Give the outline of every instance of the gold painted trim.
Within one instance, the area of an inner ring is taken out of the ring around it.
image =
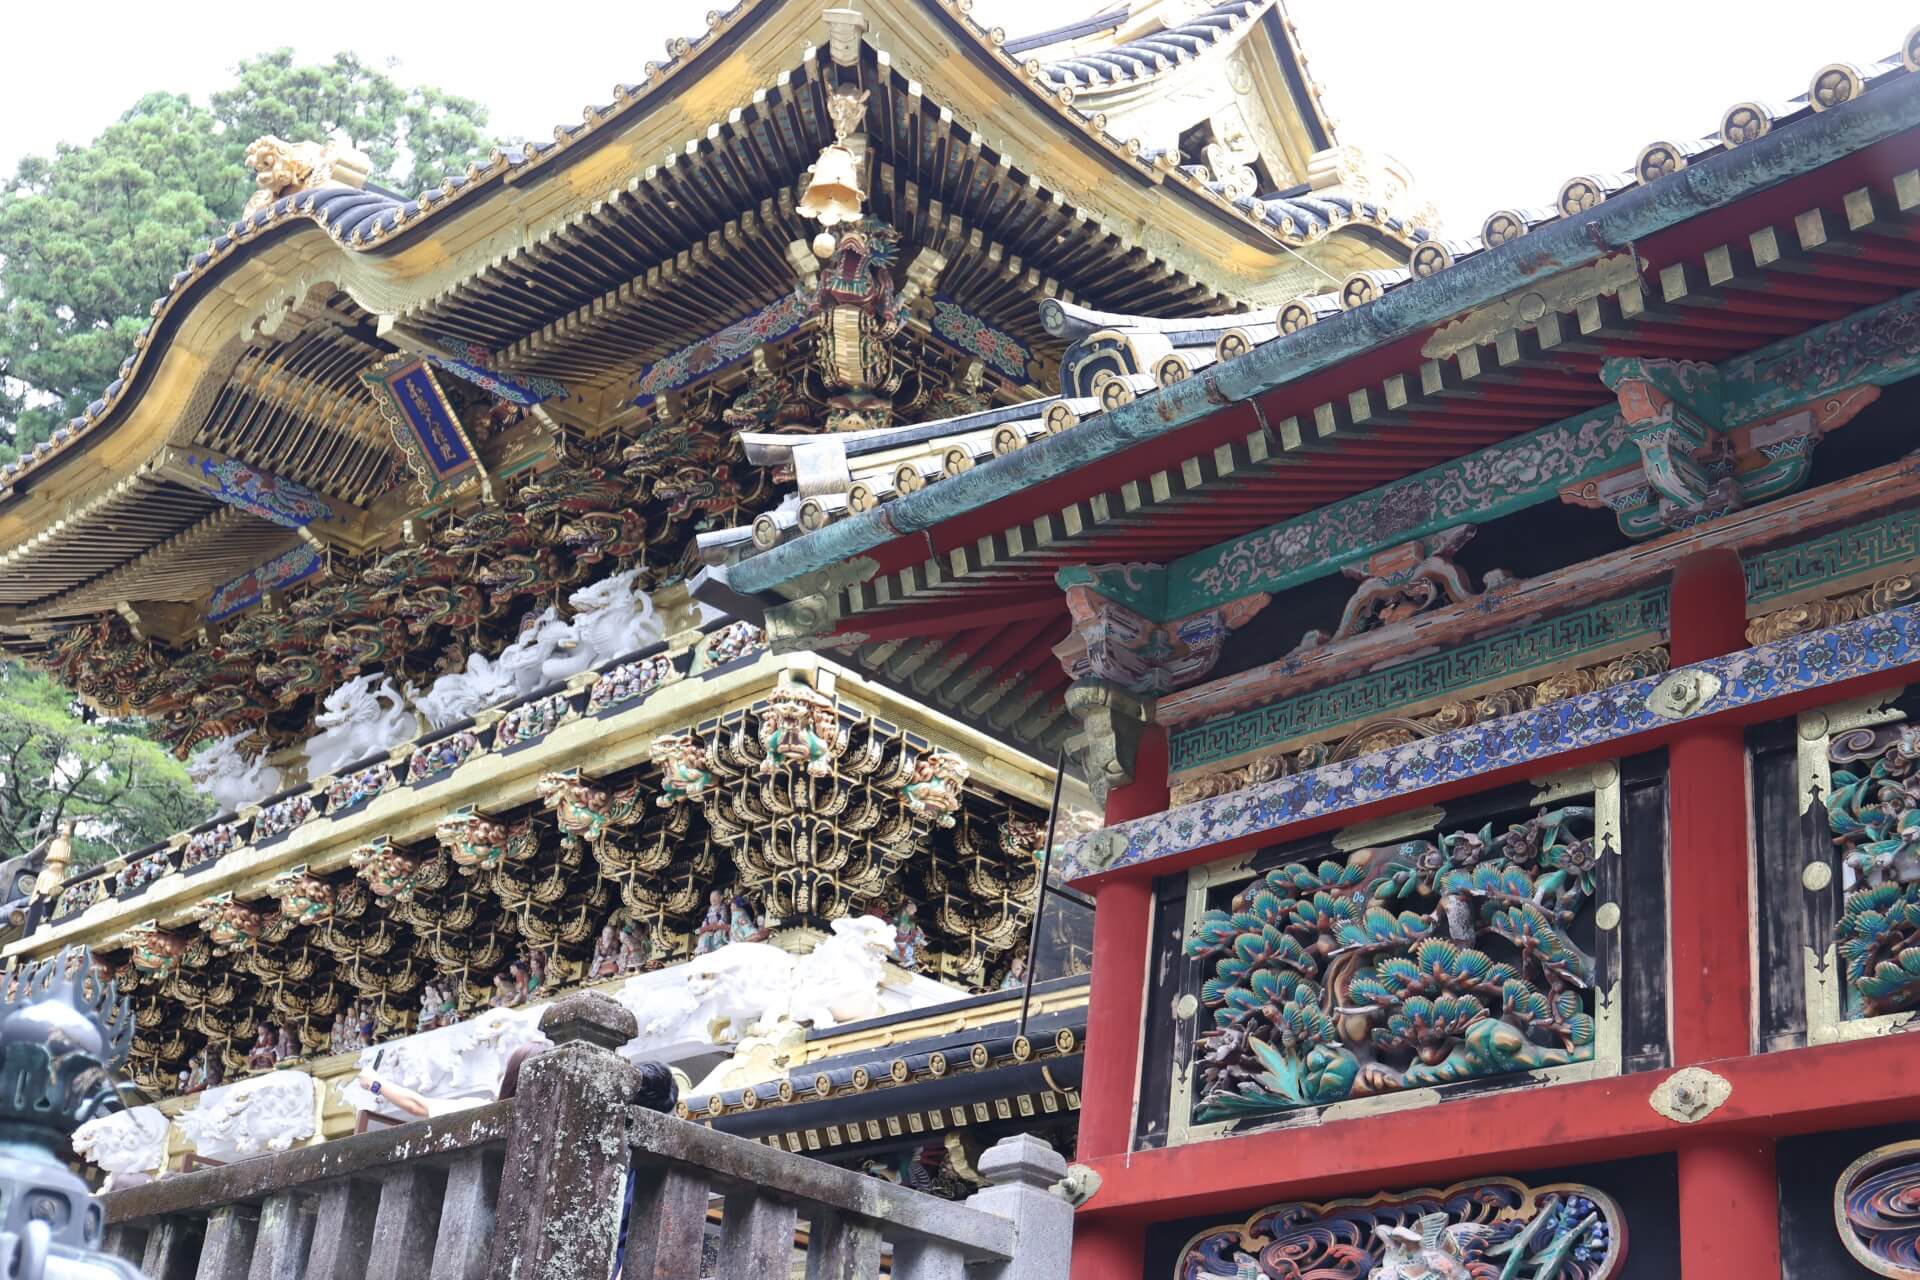
[[[1887,704],[1902,694],[1903,690],[1893,690],[1861,698],[1854,699],[1801,713],[1797,719],[1797,782],[1802,815],[1810,812],[1816,799],[1824,800],[1831,788],[1829,748],[1833,736],[1853,729],[1897,722],[1903,718],[1900,712],[1887,710]]]
[[[192,921],[198,905],[221,892],[257,898],[276,875],[300,863],[320,872],[344,863],[359,846],[383,835],[398,844],[431,839],[442,816],[464,806],[489,814],[538,801],[537,782],[548,772],[571,769],[595,778],[644,762],[658,733],[751,706],[783,679],[797,675],[812,683],[827,675],[847,704],[908,729],[939,749],[963,755],[971,764],[974,784],[1044,808],[1051,799],[1053,770],[1008,746],[811,653],[762,654],[742,668],[709,677],[668,681],[635,705],[603,719],[582,716],[567,719],[542,738],[508,754],[478,753],[425,788],[395,786],[338,818],[323,815],[302,823],[268,846],[243,845],[190,876],[176,871],[155,879],[142,893],[126,899],[105,898],[76,915],[5,946],[0,960],[48,954],[78,941],[102,949],[144,920],[167,928]]]

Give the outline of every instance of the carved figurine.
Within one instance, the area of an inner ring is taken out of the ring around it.
[[[630,923],[620,931],[620,941],[618,957],[618,971],[622,974],[636,973],[644,968],[650,956],[650,948],[637,925]]]
[[[726,942],[764,942],[771,932],[763,917],[756,914],[745,894],[735,894],[731,900]]]
[[[696,929],[695,955],[703,955],[718,950],[728,943],[729,922],[723,895],[717,888],[710,893],[708,910],[702,922]]]
[[[526,998],[532,998],[543,991],[547,984],[547,975],[548,961],[545,953],[536,950],[532,952],[525,962],[526,982]]]
[[[370,159],[346,140],[288,142],[268,134],[250,144],[245,153],[245,165],[254,172],[257,189],[249,198],[242,212],[248,215],[269,207],[280,197],[304,190],[328,186],[363,188],[371,167]]]
[[[892,921],[895,933],[895,939],[891,957],[896,965],[904,969],[913,970],[918,968],[921,954],[927,943],[926,934],[917,923],[917,905],[909,899],[904,898]]]
[[[1027,957],[1024,952],[1015,955],[1010,964],[1006,975],[998,988],[1003,991],[1021,989],[1025,987],[1028,965]]]
[[[490,1007],[498,1009],[515,1007],[521,1002],[514,982],[506,971],[495,975],[493,982],[493,994],[489,1000]]]
[[[804,686],[788,685],[773,689],[759,718],[759,739],[765,753],[760,765],[761,772],[771,773],[783,766],[803,766],[812,776],[827,777],[832,771],[832,751],[839,733],[838,717],[832,700]]]
[[[617,976],[621,972],[620,953],[622,949],[620,939],[613,925],[609,923],[600,931],[589,971],[589,977],[595,979]]]
[[[1382,1261],[1369,1272],[1369,1280],[1468,1280],[1473,1273],[1468,1264],[1469,1241],[1489,1229],[1478,1223],[1451,1224],[1445,1211],[1423,1214],[1417,1221],[1418,1230],[1398,1225],[1376,1225],[1375,1233],[1385,1246]]]
[[[278,1029],[275,1045],[275,1054],[277,1062],[290,1061],[299,1056],[290,1025],[282,1024]]]
[[[662,808],[671,807],[676,801],[701,799],[713,782],[707,747],[696,737],[689,734],[663,735],[654,741],[650,749],[651,760],[662,770],[662,791],[656,802]]]
[[[264,1071],[273,1069],[277,1062],[271,1027],[264,1026],[260,1029],[258,1037],[248,1056],[248,1070],[253,1071]]]
[[[944,827],[952,827],[961,802],[961,792],[971,771],[965,761],[951,752],[935,751],[920,757],[915,761],[908,779],[902,786],[902,796],[907,809],[919,817],[929,819]]]

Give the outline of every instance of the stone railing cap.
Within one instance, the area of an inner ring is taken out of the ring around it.
[[[620,1003],[599,992],[577,991],[560,997],[543,1012],[538,1029],[556,1044],[582,1041],[608,1049],[615,1049],[635,1038],[639,1030],[635,1015]]]
[[[1003,1138],[978,1159],[978,1170],[990,1186],[1018,1185],[1046,1188],[1064,1178],[1068,1169],[1066,1160],[1046,1142],[1029,1134],[1019,1134]]]

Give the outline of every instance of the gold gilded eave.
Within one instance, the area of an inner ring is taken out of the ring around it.
[[[462,806],[493,814],[538,801],[540,779],[555,771],[574,770],[593,779],[644,763],[658,734],[752,705],[783,680],[796,679],[923,736],[934,749],[956,753],[968,761],[974,786],[1045,810],[1051,799],[1055,771],[990,737],[814,654],[786,655],[764,654],[749,664],[708,677],[675,679],[627,710],[602,718],[570,718],[535,743],[501,754],[489,751],[475,756],[428,786],[391,789],[336,819],[323,815],[307,821],[264,849],[246,845],[223,856],[211,869],[189,876],[164,875],[135,897],[102,901],[75,916],[7,946],[0,958],[48,953],[77,941],[105,948],[133,925],[150,919],[169,927],[191,920],[200,904],[222,893],[258,896],[273,877],[299,864],[321,873],[345,864],[356,848],[379,837],[399,845],[431,838],[438,822]],[[413,749],[409,742],[391,754],[404,759]]]
[[[331,284],[384,324],[403,318],[488,270],[502,269],[674,162],[775,84],[786,82],[828,32],[813,0],[764,0],[719,20],[733,42],[709,63],[696,51],[626,115],[502,175],[481,175],[467,194],[428,201],[415,233],[403,227],[369,249],[347,247],[322,228],[290,213],[266,231],[248,231],[196,272],[226,271],[215,289],[191,280],[162,302],[162,314],[184,305],[190,314],[141,361],[160,361],[133,402],[109,405],[111,420],[83,433],[62,458],[24,476],[13,499],[0,495],[0,550],[14,546],[88,491],[130,475],[179,425],[176,417],[227,344],[273,322],[318,283]],[[866,41],[878,51],[881,68],[927,87],[927,96],[1010,165],[1030,174],[1089,217],[1091,233],[1104,232],[1210,289],[1248,302],[1293,295],[1315,271],[1303,256],[1174,169],[1142,165],[1094,119],[1077,114],[1027,71],[1014,67],[964,18],[945,19],[931,0],[868,0]],[[1366,264],[1379,252],[1351,237],[1335,237],[1309,249],[1329,276]]]

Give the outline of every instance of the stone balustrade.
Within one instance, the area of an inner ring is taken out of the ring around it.
[[[877,1280],[885,1258],[896,1280],[1054,1280],[1067,1274],[1073,1208],[1050,1188],[1067,1176],[1066,1162],[1042,1142],[1023,1135],[1002,1141],[978,1161],[988,1185],[962,1205],[629,1105],[638,1083],[637,1070],[613,1051],[636,1032],[632,1014],[599,994],[581,991],[555,1002],[540,1024],[557,1047],[526,1062],[514,1099],[335,1142],[172,1177],[107,1195],[108,1249],[158,1280],[192,1276],[208,1280],[469,1280],[512,1275],[528,1280],[572,1280],[608,1276],[621,1258],[625,1280],[683,1280],[804,1274],[812,1280]]]

